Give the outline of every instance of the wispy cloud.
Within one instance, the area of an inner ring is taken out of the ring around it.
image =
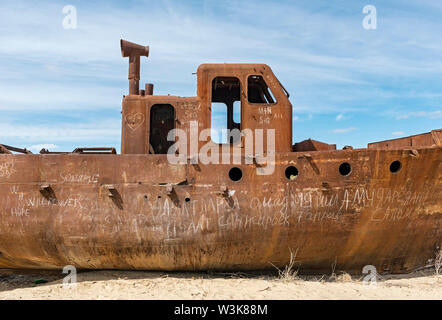
[[[348,133],[356,130],[358,128],[354,127],[350,127],[348,128],[340,128],[332,130],[333,133],[337,133],[339,134],[344,133]]]
[[[437,119],[442,118],[442,110],[438,110],[436,111],[432,111],[430,112],[426,111],[414,112],[410,112],[405,114],[399,115],[397,117],[398,120],[411,118],[416,117],[423,117],[431,119]]]
[[[292,95],[291,97],[298,124],[308,116],[314,114],[315,118],[307,129],[315,134],[335,121],[344,121],[349,113],[354,126],[361,129],[367,115],[378,114],[375,125],[386,128],[381,133],[390,136],[392,129],[386,125],[392,116],[384,114],[386,110],[401,110],[404,122],[415,117],[432,120],[440,118],[442,85],[439,80],[442,69],[442,26],[440,22],[440,6],[433,1],[409,2],[394,0],[377,4],[379,29],[370,33],[362,28],[362,7],[368,3],[358,0],[341,1],[343,6],[327,1],[226,1],[222,3],[207,0],[201,3],[173,1],[131,1],[123,6],[115,1],[77,2],[78,30],[64,30],[62,26],[64,1],[45,1],[3,0],[0,15],[0,42],[4,44],[0,50],[0,59],[5,62],[0,65],[0,112],[15,110],[25,113],[29,111],[41,112],[40,120],[62,109],[66,115],[75,110],[82,114],[85,124],[82,132],[88,132],[91,110],[112,111],[121,109],[121,98],[127,91],[127,61],[120,56],[119,38],[151,46],[150,58],[141,60],[141,82],[155,82],[155,94],[190,96],[196,95],[196,77],[192,74],[200,63],[209,62],[267,63]],[[9,121],[2,121],[11,128],[24,126],[20,115],[11,115]],[[46,132],[57,132],[66,126],[60,115],[60,121],[49,126]],[[105,143],[109,128],[97,132],[96,141]],[[49,139],[37,142],[55,141],[62,148],[61,138],[48,134]],[[72,128],[73,137],[83,139],[83,133]],[[415,115],[415,105],[422,106],[423,115]],[[433,121],[421,124],[422,129],[428,130]],[[44,128],[40,125],[35,129],[42,135]],[[120,122],[117,115],[112,120],[115,124]],[[18,140],[18,136],[6,136]],[[329,134],[331,128],[323,130]],[[315,115],[329,115],[322,118]],[[353,144],[367,142],[361,140]]]
[[[36,144],[38,145],[33,145],[28,148],[27,149],[31,150],[29,151],[38,152],[42,150],[42,149],[53,150],[57,149],[60,147],[54,144]]]
[[[395,136],[404,136],[405,134],[405,132],[401,131],[395,131],[397,132],[392,132],[392,135]]]
[[[120,130],[121,126],[119,121],[111,120],[99,120],[95,122],[71,123],[58,123],[31,125],[22,125],[0,122],[0,131],[1,143],[22,147],[35,151],[39,151],[43,148],[50,149],[65,149],[70,152],[76,147],[95,146],[110,146],[119,148],[120,143]]]
[[[35,140],[36,139],[51,139],[51,141],[69,140],[82,141],[89,139],[92,137],[114,137],[120,135],[120,124],[113,121],[111,122],[101,122],[74,124],[64,124],[61,126],[55,123],[55,124],[45,126],[39,125],[23,125],[19,126],[6,123],[0,124],[0,136],[7,138],[13,137],[14,138]]]
[[[336,116],[335,120],[338,121],[342,120],[344,117],[344,115],[342,114],[340,114]]]
[[[293,115],[292,119],[294,120],[292,121],[302,122],[307,121],[311,121],[313,118],[313,114],[311,113],[307,114],[303,113],[298,114],[300,115]]]

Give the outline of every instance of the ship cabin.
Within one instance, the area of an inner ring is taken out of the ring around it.
[[[244,136],[237,137],[227,134],[236,128],[241,132],[255,132],[262,128],[265,151],[267,129],[275,129],[274,152],[290,152],[297,148],[301,150],[334,150],[336,146],[310,140],[292,146],[292,105],[289,99],[289,94],[272,71],[270,67],[264,64],[201,64],[197,71],[197,97],[158,96],[153,94],[153,84],[147,83],[144,89],[139,90],[139,56],[133,58],[129,52],[134,51],[139,55],[148,56],[148,47],[144,47],[122,40],[122,52],[124,57],[129,57],[129,94],[123,98],[121,154],[166,154],[175,141],[167,136],[172,129],[181,129],[189,133],[188,145],[192,142],[189,131],[192,124],[198,126],[198,132],[207,129],[212,129],[210,135],[197,141],[200,149],[207,142],[219,145],[220,149],[227,144],[241,143],[244,148]]]

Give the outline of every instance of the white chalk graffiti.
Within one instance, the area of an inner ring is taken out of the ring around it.
[[[1,163],[0,166],[0,177],[4,177],[8,178],[17,171],[14,168],[14,161],[8,161],[10,162]]]
[[[240,191],[224,196],[214,192],[196,197],[187,202],[177,202],[168,197],[160,197],[150,193],[146,196],[139,194],[140,199],[125,207],[123,211],[115,213],[116,208],[112,201],[105,197],[82,194],[57,193],[57,199],[46,199],[37,191],[27,191],[13,184],[10,188],[10,196],[6,197],[2,204],[2,209],[10,218],[9,222],[23,223],[27,221],[39,221],[33,213],[52,209],[59,213],[55,221],[61,225],[65,214],[76,214],[82,223],[88,222],[94,228],[98,228],[105,234],[116,237],[120,234],[133,234],[138,241],[154,238],[172,242],[207,234],[256,229],[267,230],[274,227],[289,228],[299,224],[328,222],[339,223],[365,215],[370,223],[391,222],[407,219],[417,219],[426,213],[426,204],[432,196],[430,191],[412,191],[404,187],[399,189],[381,188],[369,189],[364,186],[353,188],[338,188],[323,192],[319,189],[311,188],[307,189],[283,190],[270,196],[262,196],[248,197]],[[72,176],[63,175],[65,181],[89,183],[95,183],[95,176]],[[125,199],[127,204],[132,202]]]
[[[86,184],[98,183],[99,174],[92,175],[84,174],[61,173],[60,173],[60,177],[62,178],[63,182],[78,183],[88,183]]]

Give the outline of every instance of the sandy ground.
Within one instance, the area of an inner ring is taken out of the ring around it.
[[[364,285],[361,276],[351,277],[347,273],[332,277],[328,274],[321,277],[297,277],[284,280],[272,273],[262,274],[226,273],[172,273],[150,272],[103,271],[82,272],[77,275],[77,288],[64,287],[62,280],[65,275],[60,273],[46,272],[20,274],[0,271],[0,299],[136,299],[213,299],[217,300],[244,299],[361,299],[442,299],[442,276],[436,276],[434,271],[429,270],[407,275],[383,276],[376,282],[376,286],[372,287]],[[34,283],[44,279],[47,283],[37,284]]]

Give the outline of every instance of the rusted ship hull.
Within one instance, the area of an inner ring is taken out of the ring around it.
[[[367,149],[354,150],[349,146],[337,152],[335,145],[309,139],[292,145],[292,107],[288,93],[267,64],[202,64],[197,71],[197,97],[158,96],[153,94],[153,84],[147,83],[144,90],[139,90],[140,58],[149,56],[149,47],[120,40],[122,56],[129,58],[129,95],[123,98],[122,117],[121,156],[112,148],[76,148],[73,153],[57,154],[42,149],[41,155],[33,155],[28,150],[0,145],[0,268],[58,269],[70,264],[83,269],[210,270],[246,270],[282,267],[289,263],[292,253],[296,253],[297,266],[305,271],[322,272],[338,271],[361,272],[363,266],[372,265],[380,272],[405,272],[429,264],[442,244],[441,185],[442,129],[430,133],[370,144]],[[211,129],[216,125],[212,118],[220,105],[224,116],[225,141],[213,142]],[[207,161],[220,152],[224,164]],[[183,161],[171,161],[168,155],[178,155]],[[275,169],[262,175],[263,167]]]
[[[330,272],[333,264],[340,270],[360,273],[364,265],[374,265],[379,272],[405,272],[427,265],[442,244],[441,183],[441,146],[410,149],[392,150],[365,149],[336,151],[277,153],[275,160],[275,172],[272,176],[256,175],[256,165],[237,165],[244,173],[240,182],[232,182],[227,174],[232,165],[174,165],[169,163],[165,155],[0,155],[0,268],[55,269],[70,265],[85,269],[203,270],[240,270],[267,269],[288,264],[291,252],[296,252],[296,262],[302,271]],[[343,178],[337,170],[343,161],[352,164],[351,174]],[[297,166],[299,176],[289,181],[284,174],[287,166]],[[401,161],[401,170],[395,174],[388,168],[393,161]]]

